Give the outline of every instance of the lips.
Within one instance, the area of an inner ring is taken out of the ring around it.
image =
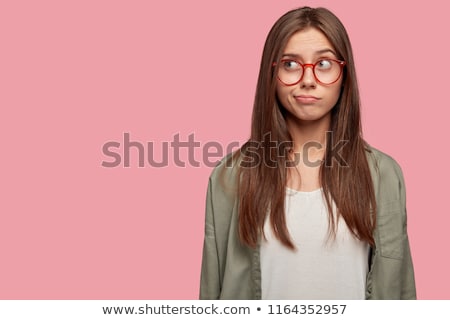
[[[310,95],[296,95],[298,96],[294,96],[295,100],[301,103],[306,104],[313,104],[319,101],[320,99],[320,98]]]

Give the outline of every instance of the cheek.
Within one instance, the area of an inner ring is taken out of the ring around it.
[[[289,90],[290,89],[285,86],[278,84],[276,88],[276,94],[278,99],[282,104],[285,107],[288,100]]]

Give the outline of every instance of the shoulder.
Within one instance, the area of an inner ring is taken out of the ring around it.
[[[366,153],[369,166],[371,173],[375,191],[378,202],[388,202],[395,201],[399,199],[404,199],[405,190],[403,173],[401,168],[397,161],[389,155],[373,147],[369,146]]]
[[[369,146],[368,145],[366,153],[370,169],[378,174],[383,177],[389,176],[391,177],[395,177],[399,179],[403,180],[403,175],[402,170],[400,166],[396,160],[389,155],[373,147]]]
[[[239,168],[239,163],[240,159],[238,151],[229,154],[220,160],[216,166],[212,171],[209,178],[209,186],[210,190],[216,197],[220,197],[228,200],[233,202],[235,197],[237,193],[238,184]]]
[[[210,180],[215,181],[225,178],[228,179],[236,179],[239,170],[239,166],[238,159],[239,155],[235,152],[228,154],[219,161],[216,165],[212,171],[210,175]]]

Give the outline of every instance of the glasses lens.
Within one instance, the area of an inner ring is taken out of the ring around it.
[[[291,85],[297,83],[300,79],[301,78],[303,73],[303,69],[302,65],[298,62],[294,60],[290,60],[286,59],[287,60],[281,60],[280,65],[278,71],[278,76],[281,81],[285,84],[287,85]]]
[[[317,81],[323,84],[329,84],[333,83],[338,80],[341,74],[342,67],[339,62],[332,60],[323,59],[318,61],[314,64],[314,74]],[[303,73],[303,66],[298,61],[286,59],[281,61],[279,66],[278,73],[278,77],[280,81],[287,85],[292,85],[298,83],[302,77]]]
[[[320,60],[315,64],[314,69],[314,73],[318,81],[324,84],[330,84],[338,80],[339,77],[341,72],[341,66],[337,61],[331,60]]]

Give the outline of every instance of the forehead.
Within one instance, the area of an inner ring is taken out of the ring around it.
[[[326,37],[322,32],[314,28],[310,28],[296,32],[291,36],[282,54],[291,54],[302,55],[313,54],[319,51],[323,51],[326,49],[330,49],[333,53],[335,51],[332,45]]]

